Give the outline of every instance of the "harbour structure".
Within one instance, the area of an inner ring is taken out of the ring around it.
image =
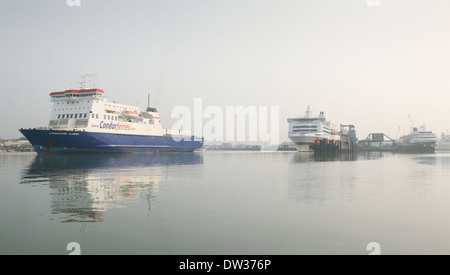
[[[402,136],[398,140],[394,140],[383,133],[372,133],[364,140],[358,142],[354,125],[342,125],[341,123],[338,140],[335,138],[335,134],[331,139],[325,136],[321,137],[319,134],[308,148],[316,153],[332,153],[343,152],[366,151],[389,151],[403,153],[434,153],[436,149],[437,138],[435,134],[431,131],[426,130],[424,125],[420,129],[412,126],[412,131],[407,135]],[[442,149],[446,148],[445,145],[450,145],[450,138],[447,139],[447,135],[443,135],[441,141],[443,145]]]
[[[354,125],[342,125],[341,123],[340,130],[340,138],[339,142],[340,146],[339,147],[341,151],[353,151],[356,149],[357,139],[358,141],[356,134],[356,129]]]
[[[313,116],[309,106],[308,105],[305,115],[301,117],[288,118],[289,126],[289,131],[288,135],[289,139],[293,142],[298,151],[311,151],[310,145],[313,145],[315,140],[319,140],[324,139],[336,141],[340,138],[338,130],[336,126],[326,119],[324,112],[320,112],[318,116]]]
[[[143,153],[166,152],[190,152],[203,147],[203,137],[193,137],[189,132],[168,130],[162,127],[157,109],[149,106],[144,112],[137,106],[116,103],[108,101],[103,90],[95,88],[86,88],[78,90],[68,90],[50,93],[50,97],[53,104],[50,120],[47,127],[20,129],[21,133],[30,141],[35,151],[39,154],[82,153]]]
[[[395,140],[383,133],[370,133],[364,140],[360,140],[358,143],[358,150],[365,151],[388,151],[392,152],[396,150],[396,144]]]
[[[330,153],[332,154],[340,152],[352,152],[356,150],[357,140],[356,134],[356,130],[354,125],[344,125],[340,124],[339,139],[333,139],[321,138],[315,139],[312,145],[310,145],[310,149],[315,153],[319,153],[326,154]]]

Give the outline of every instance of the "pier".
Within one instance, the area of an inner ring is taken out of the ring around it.
[[[436,144],[432,142],[426,142],[415,144],[411,144],[398,142],[383,133],[370,133],[365,140],[357,141],[353,125],[341,125],[340,140],[326,139],[318,139],[314,140],[314,144],[310,145],[310,149],[314,151],[314,153],[327,154],[335,154],[341,152],[384,152],[407,153],[423,153],[427,154],[431,153],[435,153]]]
[[[395,140],[394,140],[385,134],[383,133],[370,133],[365,140],[362,140],[358,142],[358,149],[362,151],[370,151],[387,152],[391,152],[396,151],[397,147]]]
[[[326,139],[326,138],[314,140],[314,144],[310,145],[310,149],[316,153],[320,153],[324,154],[342,152],[354,152],[357,148],[357,142],[355,126],[353,125],[340,125],[340,131],[336,137],[340,139]]]
[[[321,153],[325,154],[326,153],[336,153],[340,151],[340,144],[338,140],[333,140],[322,138],[324,139],[318,139],[314,140],[314,144],[310,145],[310,149],[314,151],[314,153]]]

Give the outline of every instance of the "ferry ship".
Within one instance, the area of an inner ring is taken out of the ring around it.
[[[340,138],[339,131],[336,126],[329,121],[327,121],[325,117],[324,112],[320,112],[319,116],[312,116],[309,105],[304,117],[288,118],[289,126],[289,132],[288,136],[290,140],[294,143],[298,151],[310,151],[310,145],[314,144],[314,140],[319,139],[325,138],[331,140],[339,140]]]
[[[413,127],[411,132],[407,135],[400,137],[396,145],[398,151],[403,152],[427,153],[434,153],[436,148],[437,136],[431,131],[427,131],[423,125],[420,129],[416,127]]]
[[[163,129],[160,120],[157,109],[149,106],[145,111],[141,111],[140,107],[110,102],[105,98],[103,89],[93,89],[68,90],[50,93],[51,100],[53,104],[50,121],[47,127],[19,130],[29,141],[38,154],[92,153],[146,153],[169,152],[191,152],[203,147],[203,138],[191,136],[188,132]]]
[[[447,135],[446,133],[442,133],[441,135],[441,139],[438,140],[436,144],[436,150],[442,150],[449,151],[450,149],[450,135],[447,130]]]

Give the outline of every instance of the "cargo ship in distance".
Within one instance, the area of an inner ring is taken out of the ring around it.
[[[149,106],[145,111],[141,111],[140,107],[110,102],[105,98],[103,89],[91,89],[69,90],[50,93],[53,104],[50,121],[47,127],[27,129],[20,129],[20,131],[29,141],[38,154],[98,153],[147,153],[170,152],[192,152],[203,147],[203,138],[193,136],[188,132],[163,129],[160,120],[157,109]]]

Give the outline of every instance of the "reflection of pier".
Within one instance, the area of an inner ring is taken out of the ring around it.
[[[337,194],[342,197],[351,199],[353,190],[355,189],[355,172],[362,170],[353,169],[354,165],[349,163],[349,161],[362,160],[374,160],[382,158],[385,155],[390,155],[393,153],[377,152],[351,152],[336,154],[312,154],[308,152],[299,152],[292,155],[288,171],[288,199],[296,203],[303,203],[307,205],[322,204],[331,198],[336,198]],[[342,165],[338,162],[346,162]],[[319,163],[317,162],[330,162],[328,163]],[[363,169],[362,172],[357,173],[364,173]]]
[[[160,183],[172,175],[168,173],[178,166],[203,164],[202,154],[196,153],[173,153],[175,154],[129,155],[76,155],[36,156],[22,177],[22,184],[48,184],[50,188],[52,214],[62,215],[63,222],[102,222],[103,214],[107,209],[123,207],[127,201],[140,198],[151,199],[156,197]],[[179,176],[176,172],[174,176]]]

